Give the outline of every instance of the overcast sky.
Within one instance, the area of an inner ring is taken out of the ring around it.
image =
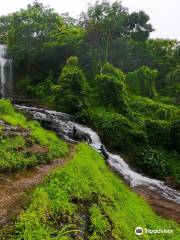
[[[156,31],[150,35],[152,37],[177,39],[180,40],[180,0],[122,0],[123,6],[128,7],[131,13],[133,11],[143,10],[149,15],[151,19],[150,21]],[[89,2],[93,3],[97,0],[38,0],[46,5],[53,7],[57,12],[62,13],[69,12],[71,16],[76,16],[82,11],[86,10]],[[1,0],[0,15],[10,13],[25,7],[28,3],[32,3],[34,0]],[[113,2],[113,0],[110,1]]]

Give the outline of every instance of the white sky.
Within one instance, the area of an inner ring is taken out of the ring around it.
[[[180,0],[122,0],[123,6],[128,7],[131,13],[133,11],[143,10],[149,15],[151,19],[150,21],[156,31],[150,35],[152,37],[176,39],[180,40],[180,27],[179,29],[180,21]],[[62,13],[69,12],[71,16],[76,16],[82,11],[86,10],[88,2],[93,3],[97,0],[38,0],[45,5],[48,5],[56,10],[57,12]],[[33,0],[0,0],[1,4],[0,5],[0,15],[10,13],[25,7],[28,3],[32,3]],[[112,2],[114,0],[109,0]]]

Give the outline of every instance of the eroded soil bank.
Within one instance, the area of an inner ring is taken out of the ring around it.
[[[135,189],[136,192],[140,195],[147,201],[157,214],[158,214],[163,217],[168,219],[172,219],[179,223],[180,223],[180,204],[176,204],[176,203],[162,197],[156,193],[145,187],[141,186]]]

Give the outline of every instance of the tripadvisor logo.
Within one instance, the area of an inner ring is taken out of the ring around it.
[[[143,233],[143,229],[141,227],[137,227],[135,230],[135,234],[138,235],[142,235]]]

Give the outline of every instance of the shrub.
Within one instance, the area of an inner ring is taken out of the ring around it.
[[[178,120],[176,121],[171,124],[170,131],[171,142],[172,148],[173,148],[178,152],[180,153],[180,120]]]
[[[76,114],[80,111],[87,107],[88,103],[88,94],[89,88],[84,74],[82,70],[78,67],[77,62],[77,57],[72,57],[67,60],[67,63],[62,70],[62,72],[60,76],[59,87],[59,91],[56,91],[56,94],[55,101],[59,109],[62,111],[68,112],[72,114]]]
[[[158,74],[157,70],[153,70],[146,66],[143,66],[133,72],[129,72],[127,76],[127,82],[129,90],[132,94],[140,95],[142,96],[153,97],[157,95],[157,93],[155,87],[155,80]]]
[[[178,119],[180,114],[180,110],[176,107],[170,104],[166,104],[152,100],[152,99],[145,97],[135,96],[131,96],[130,100],[129,98],[129,103],[131,110],[135,113],[137,113],[142,115],[145,117],[147,117],[151,118],[155,120],[159,119],[160,120],[165,120],[170,121],[176,119]]]
[[[150,145],[159,146],[170,147],[170,125],[169,123],[165,121],[159,120],[146,119],[144,122],[144,130],[147,134],[148,138],[148,141]]]
[[[141,130],[137,129],[131,124],[127,118],[122,115],[112,111],[108,111],[102,108],[98,108],[100,109],[94,109],[91,111],[89,111],[89,115],[90,123],[97,131],[102,138],[105,144],[106,144],[111,148],[115,149],[116,150],[126,151],[131,149],[133,145],[135,145],[146,144],[147,142],[145,133]]]
[[[111,107],[117,110],[118,112],[123,113],[127,113],[129,109],[128,108],[128,97],[126,87],[124,81],[125,76],[123,72],[122,72],[118,69],[114,68],[113,66],[109,64],[105,64],[102,69],[102,74],[96,76],[96,80],[98,88],[99,97],[99,101],[102,105],[107,107]]]
[[[75,57],[71,56],[73,57],[69,57],[66,62],[67,65],[77,65],[78,63],[78,57],[74,56]]]
[[[142,157],[143,161],[142,166],[146,173],[147,172],[149,175],[154,176],[160,178],[162,178],[168,174],[169,173],[169,169],[167,160],[167,156],[165,152],[156,149],[148,148],[150,149],[145,149],[142,153]]]

